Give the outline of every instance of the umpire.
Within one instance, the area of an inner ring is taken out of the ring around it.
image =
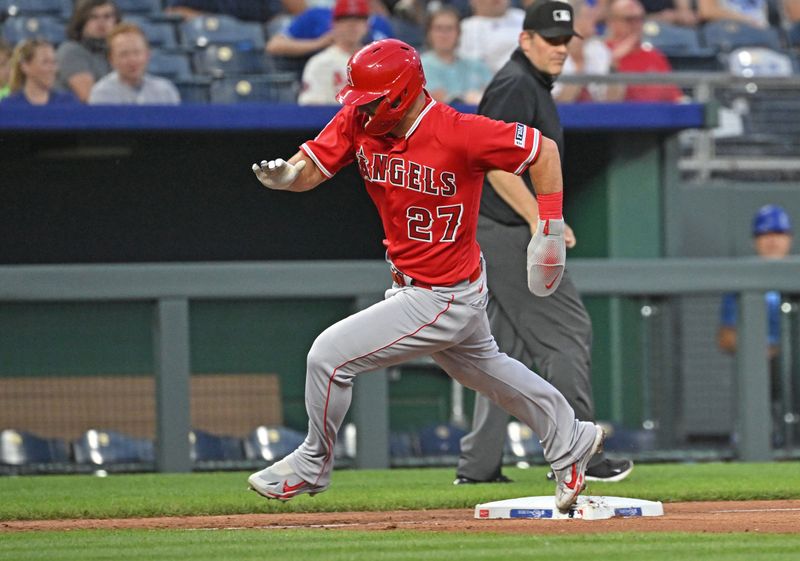
[[[594,407],[590,377],[592,330],[590,319],[567,270],[556,292],[545,298],[533,296],[527,287],[526,270],[526,248],[537,225],[538,209],[530,179],[492,170],[487,176],[483,190],[478,227],[478,239],[485,256],[490,297],[488,311],[492,331],[502,351],[537,371],[566,397],[580,420],[594,421]],[[563,156],[563,132],[551,92],[555,78],[560,74],[567,56],[567,45],[574,35],[572,7],[567,2],[539,0],[527,8],[518,48],[489,84],[478,108],[479,114],[508,122],[520,122],[539,129],[543,135],[555,140]],[[461,440],[461,452],[455,484],[510,481],[501,472],[508,414],[480,393],[476,397],[472,431]],[[618,481],[624,479],[634,467],[632,461],[607,459],[601,452],[591,460],[586,473],[588,480]],[[567,227],[564,237],[568,248],[575,245],[574,233]]]

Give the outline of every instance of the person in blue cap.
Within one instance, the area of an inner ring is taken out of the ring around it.
[[[779,205],[765,205],[758,210],[753,219],[752,226],[753,243],[755,251],[760,258],[768,260],[784,259],[791,251],[793,239],[793,229],[788,213]],[[781,305],[781,294],[776,291],[770,291],[765,294],[768,322],[768,337],[771,380],[771,395],[773,412],[776,422],[780,422],[781,397],[780,392],[780,365],[778,359],[780,349]],[[720,324],[718,335],[718,346],[725,352],[733,354],[737,348],[738,301],[736,293],[725,293],[722,298]]]
[[[787,213],[782,207],[775,205],[765,205],[759,209],[753,219],[752,230],[754,248],[759,257],[770,260],[785,258],[790,253],[793,239],[791,222]],[[718,345],[724,352],[735,353],[737,346],[737,333],[738,305],[735,293],[726,293],[722,299],[720,329],[718,335]],[[777,356],[780,339],[780,294],[775,291],[766,292],[766,301],[768,309],[768,323],[769,327],[768,340],[770,347],[770,357]]]

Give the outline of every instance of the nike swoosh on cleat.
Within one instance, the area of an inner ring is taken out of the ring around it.
[[[549,290],[559,278],[560,274],[556,274],[555,278],[549,283],[545,284],[545,288]]]
[[[283,488],[283,493],[289,493],[298,490],[307,484],[305,481],[301,481],[297,484],[289,486],[286,481],[284,481]]]
[[[570,483],[564,482],[565,486],[566,486],[570,489],[573,490],[577,487],[578,479],[580,479],[576,477],[576,466],[574,463],[572,466],[572,470],[571,479]]]

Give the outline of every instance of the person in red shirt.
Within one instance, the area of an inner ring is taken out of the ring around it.
[[[539,296],[554,292],[560,280],[565,256],[562,209],[562,179],[557,145],[537,130],[519,123],[504,123],[481,116],[463,114],[432,99],[424,88],[425,78],[417,51],[401,41],[389,39],[368,44],[352,56],[347,67],[347,84],[336,97],[344,106],[314,140],[306,141],[290,160],[266,160],[252,166],[257,177],[267,188],[296,191],[313,189],[354,160],[382,220],[393,283],[382,301],[331,326],[317,338],[308,354],[306,388],[309,433],[303,444],[288,457],[248,477],[251,488],[266,498],[287,500],[301,493],[317,494],[329,488],[336,436],[350,403],[354,376],[429,354],[453,379],[486,395],[527,424],[541,437],[545,456],[557,476],[555,505],[567,512],[583,489],[586,464],[601,446],[604,436],[600,426],[577,420],[568,402],[554,387],[519,362],[500,352],[490,332],[486,313],[487,291],[482,257],[476,238],[478,210],[485,171],[500,169],[520,175],[528,170],[539,197],[539,226],[528,249],[528,287]]]
[[[606,21],[608,32],[607,44],[612,54],[611,70],[621,73],[665,73],[672,72],[672,68],[667,58],[656,48],[649,44],[642,44],[642,34],[645,11],[639,0],[613,0],[609,8],[609,13]],[[681,90],[673,85],[632,85],[614,86],[609,88],[608,99],[612,101],[651,102],[678,102],[683,96]]]

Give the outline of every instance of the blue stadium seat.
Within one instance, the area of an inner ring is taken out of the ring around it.
[[[191,459],[194,461],[236,461],[244,459],[244,452],[242,440],[238,438],[230,436],[221,436],[197,429],[190,431]]]
[[[100,465],[123,463],[143,463],[155,461],[155,448],[152,439],[136,438],[113,431],[109,431],[90,429],[79,439],[73,443],[73,451],[76,463]]]
[[[459,11],[462,19],[468,17],[472,16],[472,8],[469,0],[445,0],[444,5],[450,6],[454,8]]]
[[[643,43],[652,45],[666,55],[675,71],[714,71],[721,70],[721,66],[716,48],[702,46],[699,32],[693,28],[674,25],[649,19],[643,26]]]
[[[719,56],[713,49],[701,48],[701,52],[689,53],[675,53],[667,55],[667,57],[673,70],[679,72],[717,72],[723,70],[723,64]]]
[[[424,31],[422,27],[405,19],[397,17],[393,17],[390,22],[396,38],[403,41],[417,49],[421,49],[424,45],[425,40]]]
[[[193,56],[195,70],[201,74],[217,77],[268,73],[270,69],[265,52],[261,50],[240,50],[228,45],[209,45],[207,48],[196,50]]]
[[[460,451],[460,440],[467,433],[463,429],[451,424],[439,424],[425,427],[421,429],[418,434],[421,455],[426,456],[459,455]]]
[[[728,61],[730,73],[748,78],[753,77],[778,76],[789,77],[795,72],[792,59],[786,54],[762,47],[749,47],[737,49],[730,53]]]
[[[168,79],[172,81],[189,80],[193,79],[193,73],[187,54],[178,53],[164,52],[157,49],[152,50],[148,68],[148,72]]]
[[[66,443],[59,439],[54,439],[43,438],[29,432],[7,429],[0,432],[0,464],[19,466],[28,464],[43,463],[68,462],[68,449]]]
[[[530,458],[534,456],[542,454],[543,449],[537,435],[526,425],[517,421],[510,421],[507,428],[506,453],[521,460]]]
[[[401,459],[414,457],[419,455],[416,443],[412,434],[407,432],[397,431],[392,431],[389,436],[390,458]]]
[[[604,450],[610,452],[616,452],[628,454],[656,450],[656,434],[654,430],[636,429],[630,429],[618,426],[614,426],[606,429],[606,438],[603,445]]]
[[[295,450],[306,439],[304,434],[289,428],[280,426],[276,427],[259,426],[244,439],[244,450],[246,459],[264,460],[271,462],[278,461]]]
[[[178,45],[176,37],[175,28],[171,23],[163,21],[154,21],[144,16],[138,15],[132,16],[125,16],[123,21],[133,23],[140,27],[145,35],[151,48],[172,49],[177,49]]]
[[[796,49],[800,46],[800,22],[796,22],[788,29],[787,33],[787,37],[790,45]]]
[[[180,24],[181,41],[184,46],[192,49],[205,47],[214,44],[225,44],[234,46],[240,50],[263,50],[265,43],[264,30],[260,24],[251,22],[243,22],[231,17],[222,15],[208,15],[193,18]]]
[[[234,103],[249,102],[292,103],[296,102],[299,85],[294,74],[280,74],[279,73],[261,76],[253,76],[246,78],[225,78],[211,83],[210,96],[212,103],[230,104]]]
[[[125,16],[132,14],[154,15],[159,14],[162,10],[161,0],[114,0],[114,2],[122,14]]]
[[[762,29],[733,21],[714,21],[705,24],[702,29],[703,40],[706,46],[725,52],[729,52],[739,47],[760,46],[778,50],[782,49],[778,30],[771,28]]]
[[[648,43],[660,50],[666,55],[681,53],[685,53],[708,52],[709,51],[701,46],[700,37],[698,31],[694,28],[675,25],[653,20],[648,20],[643,26],[643,43]]]
[[[306,63],[310,57],[292,57],[271,55],[267,54],[267,63],[273,72],[286,73],[290,73],[294,75],[296,80],[300,81],[302,77],[302,73]]]
[[[36,38],[43,38],[57,46],[66,39],[65,28],[64,23],[59,20],[49,17],[27,16],[18,16],[9,19],[2,25],[2,35],[8,43],[15,44],[25,39]]]
[[[181,103],[198,103],[202,104],[210,102],[210,90],[211,80],[200,77],[192,77],[191,79],[185,80],[173,80],[173,81],[179,92],[181,99]]]
[[[293,17],[287,14],[278,14],[266,23],[264,27],[265,31],[265,37],[268,39],[282,31],[291,23]]]
[[[62,18],[67,18],[71,15],[73,7],[72,0],[0,0],[0,14],[4,13],[11,17],[20,16],[46,16]]]

